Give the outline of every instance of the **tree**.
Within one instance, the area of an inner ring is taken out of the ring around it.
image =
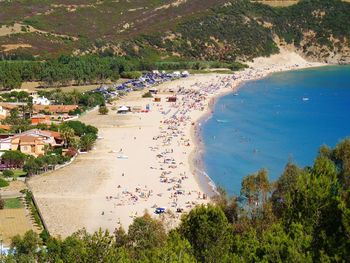
[[[146,254],[153,249],[162,247],[165,243],[166,239],[166,233],[163,224],[159,221],[154,219],[147,213],[141,217],[134,219],[133,223],[129,226],[128,235],[128,240],[127,247],[131,250],[134,257],[136,259],[142,258]]]
[[[2,155],[2,159],[4,163],[11,167],[17,168],[21,168],[23,165],[26,159],[26,155],[23,153],[17,150],[13,150],[15,151],[4,151],[6,152]]]
[[[196,262],[195,258],[192,253],[191,245],[187,240],[181,237],[177,231],[171,231],[166,242],[165,246],[157,250],[156,255],[152,258],[152,262],[159,263],[170,263],[174,262],[181,263],[185,263]]]
[[[5,205],[5,200],[1,198],[3,197],[0,196],[0,210],[4,209]]]
[[[250,175],[244,178],[242,182],[241,193],[241,195],[247,198],[250,205],[252,202],[256,202],[256,204],[264,204],[267,200],[267,195],[270,189],[270,185],[267,172],[265,169],[261,169],[255,174]]]
[[[88,133],[90,134],[83,135],[80,140],[80,149],[83,151],[90,151],[92,148],[96,139],[96,136],[94,134]]]
[[[100,106],[99,109],[99,113],[102,115],[107,115],[109,111],[107,107],[105,106]]]
[[[63,126],[60,130],[61,135],[64,141],[65,147],[71,146],[75,136],[74,130],[71,128],[67,126]]]
[[[11,250],[15,257],[19,257],[23,255],[29,256],[33,256],[37,255],[39,249],[41,244],[41,240],[39,236],[34,231],[30,230],[30,231],[26,232],[22,238],[18,235],[17,235],[12,239],[11,246]]]
[[[179,228],[180,234],[191,243],[193,253],[199,262],[217,262],[218,259],[223,260],[220,262],[224,262],[228,259],[230,248],[232,244],[232,230],[222,210],[218,206],[210,205],[210,204],[206,206],[202,205],[191,210],[188,215],[184,215],[181,221],[181,224]]]
[[[218,193],[217,195],[213,197],[213,199],[214,203],[222,209],[225,214],[226,217],[230,223],[232,223],[238,220],[239,207],[238,206],[236,197],[230,197],[228,196],[226,191],[222,188],[218,187],[217,189]]]

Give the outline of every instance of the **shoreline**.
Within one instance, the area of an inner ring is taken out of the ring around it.
[[[205,192],[210,198],[218,194],[217,187],[213,179],[207,173],[205,170],[205,166],[203,158],[205,151],[205,145],[200,131],[197,132],[195,127],[191,130],[191,136],[194,143],[195,147],[189,160],[191,169],[195,176],[196,180],[203,192]],[[306,65],[299,65],[290,69],[290,65],[286,65],[281,67],[278,67],[261,75],[255,76],[249,79],[245,79],[240,81],[229,91],[222,91],[212,97],[208,104],[208,106],[202,117],[201,117],[196,121],[195,126],[196,127],[201,126],[201,124],[209,120],[213,115],[214,110],[215,106],[219,99],[230,94],[238,91],[242,86],[251,81],[255,81],[266,78],[273,74],[281,72],[296,71],[305,69],[309,69],[322,67],[329,66],[333,66],[333,65],[315,62],[309,62],[305,61]],[[245,74],[243,73],[247,71],[253,70],[262,71],[258,68],[254,70],[254,62],[252,62],[253,67],[242,71],[237,73]]]
[[[146,108],[148,104],[152,111],[146,113],[138,112],[119,115],[113,110],[107,115],[99,115],[97,109],[80,117],[79,120],[97,127],[103,139],[98,140],[93,150],[89,153],[80,155],[72,164],[59,170],[33,178],[29,182],[36,197],[40,209],[51,233],[65,237],[84,227],[91,233],[101,228],[112,231],[120,225],[127,229],[135,217],[140,216],[146,211],[151,212],[153,217],[165,220],[169,229],[177,225],[181,216],[177,209],[187,212],[198,204],[205,204],[209,202],[216,186],[210,177],[201,172],[201,166],[197,166],[196,161],[204,149],[199,136],[199,125],[211,116],[213,108],[220,97],[237,90],[243,82],[260,78],[277,71],[297,69],[320,65],[296,59],[286,64],[276,66],[273,58],[269,58],[261,65],[232,74],[200,74],[158,85],[160,102],[155,102],[151,99],[141,98],[142,92],[133,92],[126,97],[113,103],[111,108],[125,105]],[[152,213],[156,207],[167,207],[169,214],[164,217]],[[167,102],[165,98],[176,95],[178,102]],[[118,158],[120,154],[127,158]],[[178,91],[172,94],[170,90]]]

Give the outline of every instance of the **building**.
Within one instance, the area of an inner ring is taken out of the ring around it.
[[[7,138],[0,139],[0,151],[9,150],[18,150],[26,154],[32,155],[36,157],[45,154],[45,146],[52,148],[61,147],[64,145],[64,141],[59,132],[49,131],[44,130],[32,129],[17,135],[11,136]]]
[[[49,105],[51,104],[50,100],[45,97],[33,97],[33,104],[36,105]]]
[[[78,109],[78,105],[33,105],[33,113],[37,114],[39,113],[46,112],[52,114],[68,114],[68,113],[77,109]]]
[[[25,154],[32,155],[36,157],[45,154],[45,147],[44,138],[43,138],[39,136],[23,135],[19,135],[21,136],[16,136],[12,138],[11,143],[11,150],[18,150]]]
[[[7,111],[4,107],[0,106],[0,120],[5,119],[8,115],[9,114],[8,109]]]
[[[31,124],[34,125],[41,124],[45,124],[50,125],[51,123],[51,121],[50,116],[44,115],[36,115],[31,117]]]

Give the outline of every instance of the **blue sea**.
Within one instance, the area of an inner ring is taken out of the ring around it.
[[[248,82],[242,85],[238,91],[238,97],[231,93],[219,99],[214,108],[214,112],[210,119],[202,124],[201,136],[205,146],[205,152],[202,159],[207,173],[217,186],[223,187],[231,194],[239,194],[242,178],[263,168],[268,170],[270,180],[275,180],[281,175],[287,162],[291,161],[302,167],[312,165],[320,146],[325,144],[333,147],[342,139],[350,135],[350,66],[332,66],[313,69],[276,73],[260,80]]]

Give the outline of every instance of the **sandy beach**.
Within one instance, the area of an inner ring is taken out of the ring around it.
[[[193,170],[201,166],[198,162],[199,150],[196,146],[195,137],[199,129],[202,118],[209,115],[216,98],[228,92],[234,92],[242,82],[263,77],[273,72],[320,66],[323,64],[307,62],[297,54],[282,50],[281,54],[266,58],[260,58],[249,64],[250,68],[232,75],[214,74],[195,75],[163,84],[158,86],[160,102],[155,102],[150,98],[140,98],[144,92],[133,92],[121,100],[115,102],[114,108],[122,105],[139,106],[143,109],[150,105],[150,112],[129,113],[121,115],[110,107],[110,114],[103,116],[94,111],[90,112],[80,118],[83,122],[96,126],[101,137],[91,152],[79,155],[75,161],[67,167],[42,175],[31,178],[29,184],[35,196],[42,214],[51,234],[64,237],[84,227],[89,231],[96,231],[99,227],[112,231],[121,224],[125,229],[131,224],[134,217],[141,216],[146,210],[156,218],[160,216],[153,213],[156,207],[166,207],[167,215],[163,217],[169,228],[175,226],[182,214],[178,210],[188,211],[196,205],[210,201],[208,187],[203,186],[203,179]],[[167,102],[166,98],[175,95],[177,102]]]

